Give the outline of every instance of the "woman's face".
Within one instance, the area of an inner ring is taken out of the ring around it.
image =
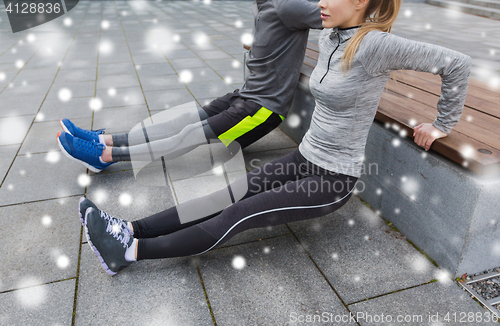
[[[362,13],[359,9],[358,0],[320,0],[317,6],[321,9],[322,19],[322,24],[324,28],[335,28],[333,27],[346,28],[351,27],[359,25],[362,21],[360,18]]]

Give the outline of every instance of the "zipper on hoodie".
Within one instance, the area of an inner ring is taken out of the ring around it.
[[[327,70],[323,77],[321,78],[320,83],[321,83],[324,78],[325,78],[329,71],[331,59],[332,57],[339,47],[341,42],[340,39],[340,35],[339,35],[337,30],[336,30],[332,33],[336,33],[334,34],[337,35],[338,39],[338,43],[335,49],[334,50],[331,54],[328,61]]]
[[[327,70],[324,76],[321,78],[320,83],[321,83],[328,73],[329,71],[331,59],[333,55],[337,50],[341,44],[340,36],[338,32],[339,28],[335,28],[332,33],[333,34],[337,35],[338,39],[338,43],[336,47],[332,53],[331,54],[328,63]],[[347,30],[357,28],[362,26],[360,25],[356,26],[346,28],[340,30]],[[350,38],[349,38],[343,42],[343,43],[347,42]],[[332,39],[331,35],[330,34],[330,39]]]

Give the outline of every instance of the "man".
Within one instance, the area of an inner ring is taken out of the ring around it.
[[[69,157],[81,162],[93,172],[98,172],[118,161],[143,160],[153,160],[162,156],[173,158],[183,154],[211,140],[218,139],[228,146],[234,142],[245,148],[267,134],[278,126],[287,115],[290,108],[304,58],[310,28],[321,29],[322,25],[320,10],[316,5],[305,0],[257,0],[252,7],[254,18],[254,41],[250,50],[247,63],[249,74],[242,88],[218,98],[196,112],[188,112],[170,120],[127,133],[108,135],[101,130],[91,131],[80,129],[65,118],[60,121],[65,132],[58,133],[58,143],[64,153]]]

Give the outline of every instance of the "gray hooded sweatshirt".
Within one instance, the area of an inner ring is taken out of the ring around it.
[[[348,41],[359,28],[343,29],[323,29],[319,39],[319,57],[317,65],[311,76],[309,85],[316,102],[309,129],[299,147],[301,154],[309,161],[328,170],[357,177],[361,175],[362,165],[368,133],[376,113],[380,99],[386,83],[392,71],[403,69],[427,72],[440,75],[442,79],[441,95],[437,106],[438,112],[433,126],[448,134],[458,121],[462,113],[466,95],[471,65],[471,58],[461,53],[435,45],[414,41],[379,31],[369,32],[362,40],[356,53],[350,70],[344,75],[341,69],[340,61]]]
[[[310,28],[321,29],[322,25],[320,10],[316,4],[305,0],[258,0],[253,3],[252,9],[254,16],[254,40],[246,64],[250,73],[240,91],[240,96],[253,101],[275,113],[285,117],[289,111],[294,93],[298,82],[304,58]]]

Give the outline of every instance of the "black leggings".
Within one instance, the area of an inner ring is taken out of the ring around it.
[[[192,217],[184,221],[177,207],[173,207],[144,219],[132,222],[134,230],[134,237],[139,238],[137,260],[176,257],[200,254],[220,245],[239,232],[249,229],[276,225],[323,216],[336,210],[349,200],[358,178],[325,170],[307,161],[297,150],[285,156],[250,172],[245,177],[234,182],[227,188],[204,197],[180,204],[190,206],[203,205],[203,202],[217,201],[223,191],[231,193],[233,198],[245,182],[248,188],[242,199],[211,215]]]

